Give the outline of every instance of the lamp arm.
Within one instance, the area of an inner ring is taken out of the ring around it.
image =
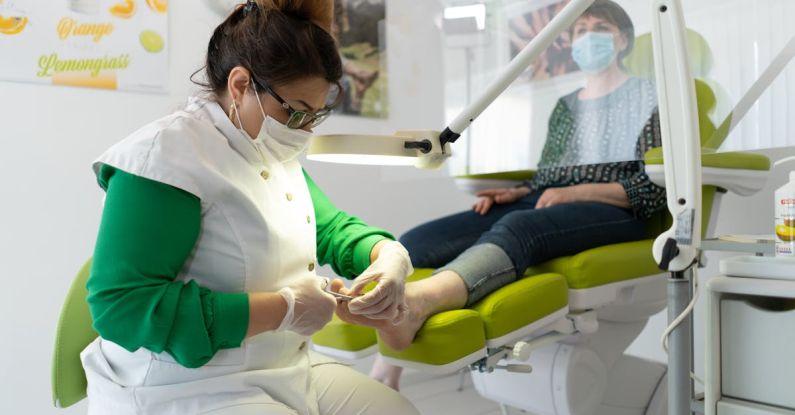
[[[701,154],[694,81],[691,73],[686,41],[686,29],[680,0],[654,0],[652,9],[653,37],[653,50],[663,148],[666,193],[668,208],[674,220],[671,228],[660,235],[653,245],[654,258],[661,268],[674,272],[683,271],[692,266],[698,256],[701,243],[701,216],[702,205]]]
[[[559,34],[568,29],[581,14],[592,4],[595,0],[572,0],[546,25],[532,41],[527,44],[502,72],[497,79],[457,116],[441,134],[439,139],[443,148],[446,143],[455,142],[461,134],[516,78],[522,74],[529,65],[539,57],[541,53],[549,47]]]

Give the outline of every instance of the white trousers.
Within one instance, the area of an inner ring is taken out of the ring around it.
[[[337,363],[328,363],[314,366],[310,369],[311,381],[318,395],[318,403],[321,415],[419,415],[418,411],[411,402],[399,393],[388,387],[347,366]],[[253,398],[249,401],[237,403],[233,406],[217,409],[201,413],[209,415],[296,415],[295,411],[284,405],[270,399],[260,400]]]

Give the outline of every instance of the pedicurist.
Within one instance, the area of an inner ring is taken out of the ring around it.
[[[90,277],[88,300],[95,330],[101,335],[81,355],[88,380],[89,414],[111,414],[407,414],[418,413],[412,404],[393,390],[345,366],[308,351],[307,338],[330,320],[337,302],[324,288],[327,280],[316,275],[316,263],[330,263],[338,274],[348,277],[360,275],[357,287],[374,280],[377,288],[352,301],[352,307],[373,318],[400,320],[404,306],[403,279],[412,270],[406,250],[390,235],[336,209],[301,168],[297,158],[308,143],[308,131],[325,119],[341,97],[338,81],[343,73],[338,52],[330,33],[333,0],[262,0],[241,5],[214,31],[209,43],[206,64],[207,96],[191,98],[185,108],[145,126],[106,151],[93,166],[106,198]],[[342,282],[336,279],[330,286],[339,291]]]

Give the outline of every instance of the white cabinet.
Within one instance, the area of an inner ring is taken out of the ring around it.
[[[717,403],[717,413],[720,415],[795,415],[795,412],[773,407],[753,403],[749,402],[737,401],[730,399],[724,399]]]
[[[759,277],[745,277],[722,276],[712,279],[708,284],[708,314],[706,348],[705,410],[707,415],[795,415],[795,268],[791,272],[792,280],[764,278],[764,267],[759,267]],[[729,264],[722,264],[721,269],[730,275],[732,259],[728,259]]]
[[[795,410],[795,299],[770,297],[731,295],[721,300],[720,308],[721,318],[721,378],[723,395],[743,400],[761,402]]]

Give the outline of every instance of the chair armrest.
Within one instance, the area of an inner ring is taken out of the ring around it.
[[[515,186],[524,181],[532,179],[535,174],[535,170],[520,170],[518,171],[513,171],[457,176],[455,178],[456,185],[462,190],[473,195],[479,191],[492,188],[511,187]]]
[[[711,150],[702,149],[702,167],[706,167],[726,169],[755,170],[753,171],[768,171],[770,168],[770,161],[766,156],[748,152],[715,152]],[[644,158],[646,165],[663,165],[663,155],[661,146],[650,150],[645,154]]]
[[[535,176],[536,170],[519,170],[517,171],[497,172],[493,173],[479,174],[465,175],[455,176],[456,179],[487,180],[523,181],[528,180]]]
[[[703,150],[702,157],[702,184],[726,189],[742,196],[748,196],[762,189],[765,185],[770,167],[770,160],[764,155],[746,152],[733,152],[717,153],[711,150]],[[646,172],[654,183],[664,187],[665,185],[662,148],[655,148],[645,154]]]

